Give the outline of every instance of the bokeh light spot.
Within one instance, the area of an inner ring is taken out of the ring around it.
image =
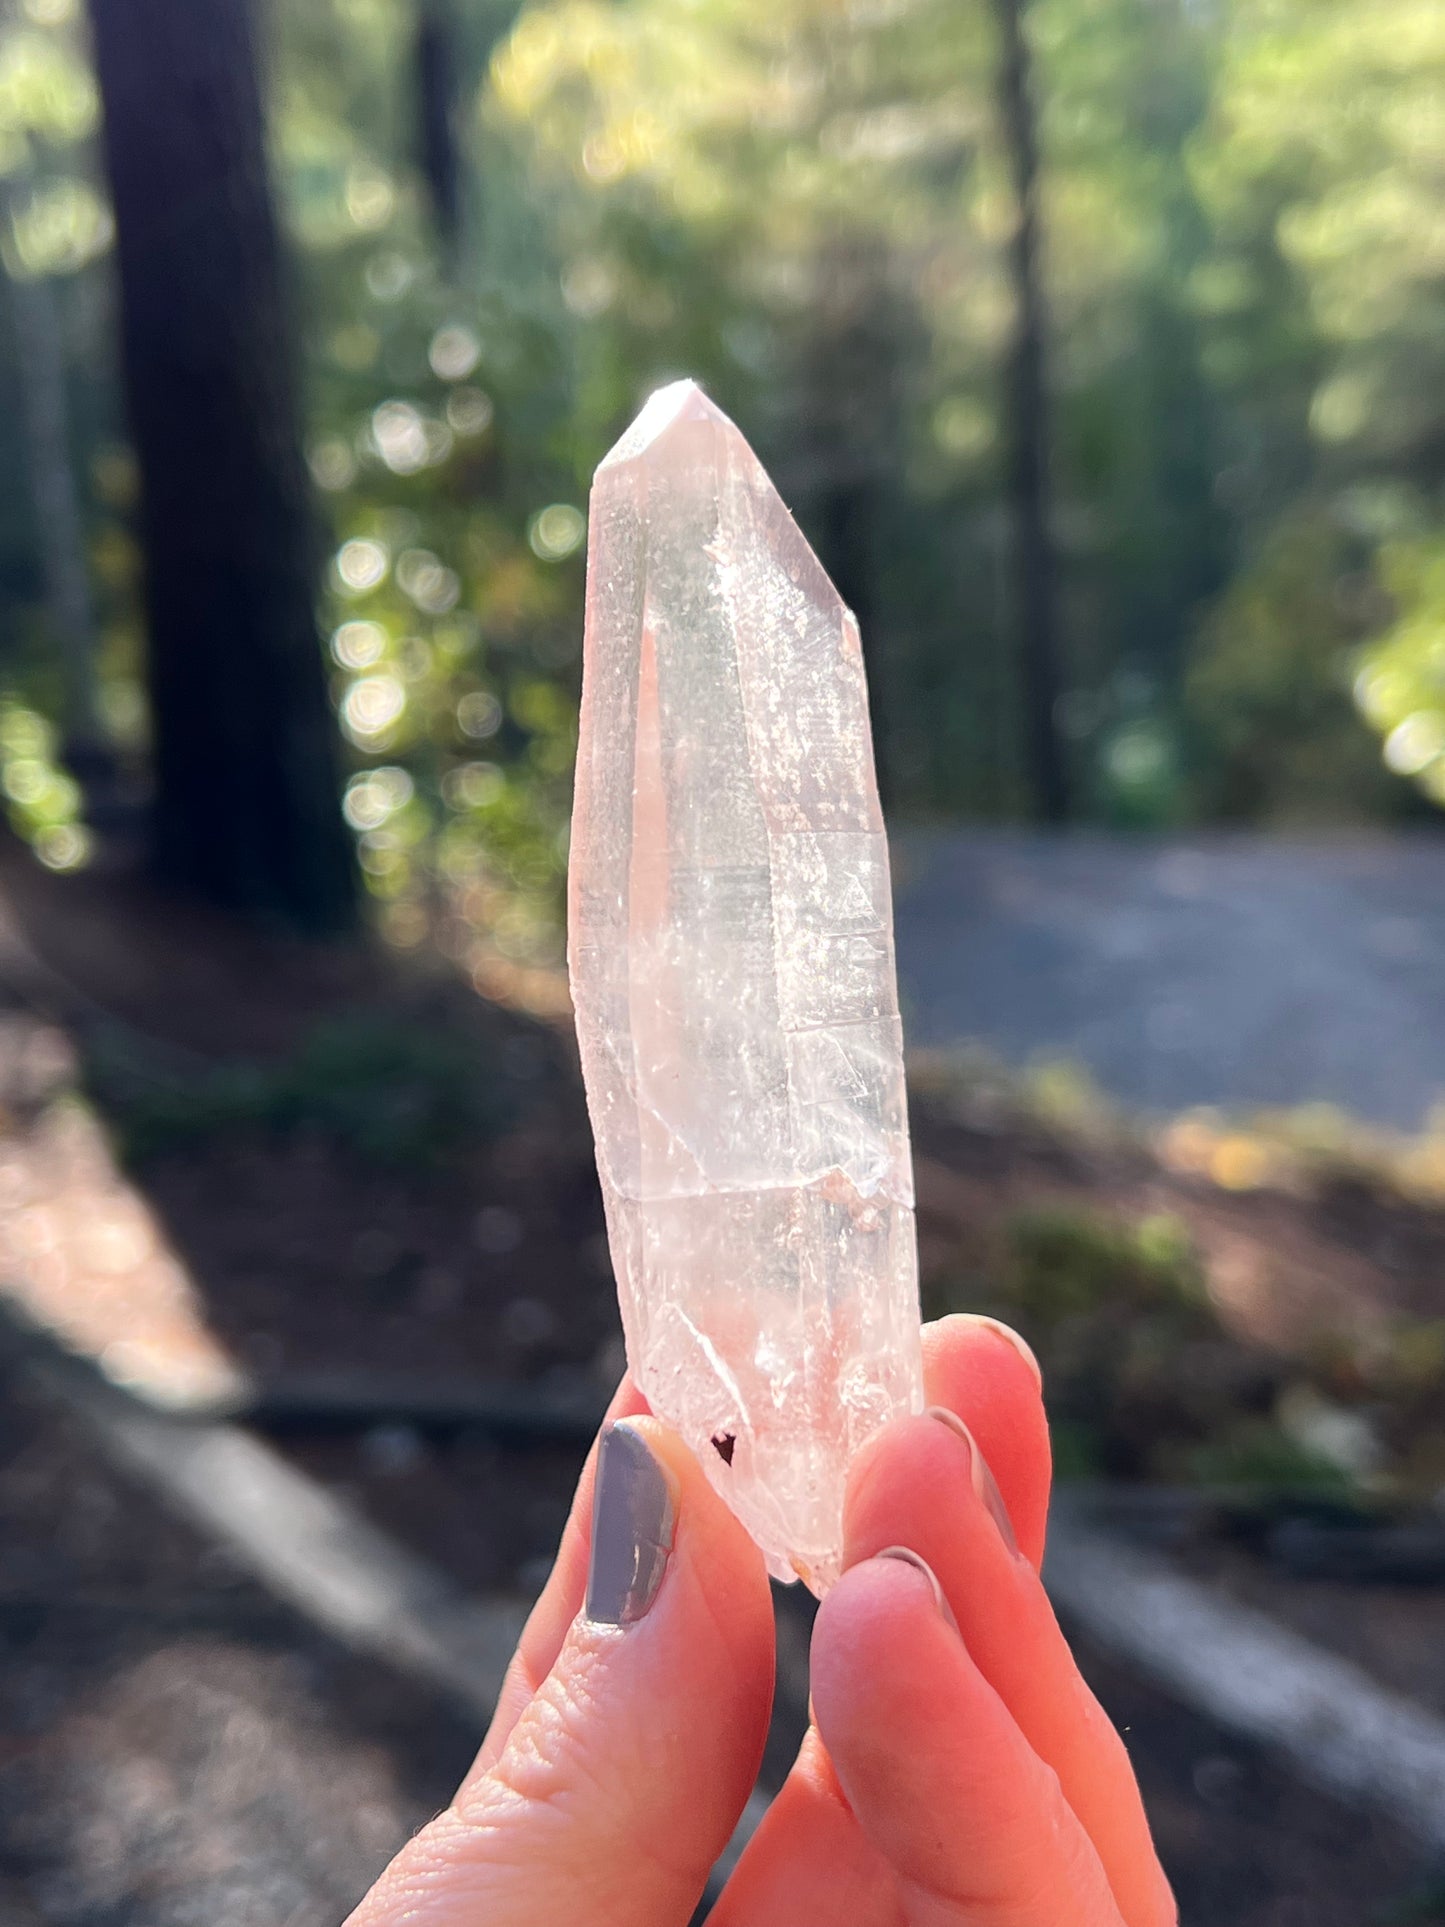
[[[346,489],[355,479],[357,471],[356,460],[348,444],[338,436],[327,436],[316,441],[308,451],[308,465],[316,485],[329,493]]]
[[[484,808],[497,800],[505,792],[506,784],[502,770],[494,763],[478,761],[464,764],[448,772],[442,782],[443,798],[449,807],[457,811]]]
[[[359,832],[376,831],[411,800],[414,794],[414,784],[408,773],[399,767],[386,766],[354,775],[348,782],[343,802],[343,815],[350,826]]]
[[[528,539],[533,552],[541,559],[549,561],[561,560],[575,552],[585,537],[585,518],[576,507],[560,503],[547,506],[535,515],[529,524]]]
[[[358,620],[342,624],[334,633],[331,640],[331,650],[336,661],[344,667],[355,669],[366,668],[379,661],[386,649],[387,639],[386,631],[378,623]]]
[[[34,757],[21,757],[7,763],[4,768],[3,787],[9,799],[22,804],[30,804],[38,801],[47,786],[49,775],[46,765]]]
[[[475,387],[463,387],[456,390],[448,397],[446,408],[447,425],[461,438],[473,438],[484,434],[494,419],[494,406],[490,397],[483,391]]]
[[[41,830],[34,841],[36,853],[42,863],[52,870],[67,871],[82,867],[90,854],[91,842],[88,832],[79,824],[65,824]]]
[[[607,262],[594,258],[586,258],[565,269],[561,279],[561,288],[564,301],[570,312],[584,320],[596,319],[613,305],[617,295],[617,274]]]
[[[413,474],[427,466],[430,458],[428,442],[423,418],[418,410],[408,402],[390,400],[378,406],[371,416],[371,433],[378,452],[388,469],[399,475]]]
[[[430,614],[444,614],[454,608],[460,596],[460,579],[454,571],[446,567],[431,551],[419,548],[405,551],[398,560],[397,580],[404,593],[421,609]]]
[[[389,566],[389,555],[384,545],[377,541],[365,538],[354,538],[343,543],[336,556],[335,569],[343,592],[358,595],[375,588],[384,580]]]
[[[1384,742],[1383,755],[1387,766],[1396,773],[1405,776],[1416,776],[1445,752],[1445,718],[1432,711],[1417,711],[1407,716],[1389,734]]]
[[[400,300],[411,286],[415,278],[415,271],[410,261],[398,251],[390,250],[374,256],[365,269],[364,278],[368,292],[378,301],[390,303]]]
[[[453,324],[438,329],[430,344],[428,357],[432,370],[439,379],[450,381],[462,381],[474,371],[480,359],[481,343],[475,332],[468,327]]]
[[[400,719],[405,709],[406,696],[403,684],[393,675],[379,674],[363,678],[349,690],[342,704],[342,722],[352,740],[364,746],[385,735]]]
[[[347,175],[345,193],[347,213],[354,226],[364,231],[375,231],[385,226],[393,214],[396,203],[395,190],[388,176],[375,167],[360,165],[352,168]]]
[[[503,717],[502,707],[496,696],[488,691],[476,690],[463,695],[457,704],[457,721],[463,733],[474,740],[484,740],[496,734]]]

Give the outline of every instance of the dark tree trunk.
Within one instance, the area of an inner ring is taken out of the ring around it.
[[[869,476],[837,474],[822,491],[817,515],[818,545],[836,589],[857,620],[863,644],[876,771],[881,803],[888,808],[894,801],[890,756],[890,707],[879,660],[873,548],[876,517],[875,493]]]
[[[64,683],[63,735],[66,745],[92,749],[100,740],[95,684],[95,639],[82,514],[71,463],[68,395],[59,308],[51,281],[42,278],[10,280],[9,298],[21,392],[21,408],[28,449],[31,490],[44,574],[48,623],[62,668]],[[7,211],[7,194],[0,186],[0,214]]]
[[[1001,41],[1000,110],[1017,203],[1017,220],[1010,251],[1016,315],[1010,374],[1011,490],[1013,502],[1017,609],[1023,672],[1027,764],[1037,812],[1046,823],[1062,822],[1068,814],[1068,784],[1058,725],[1059,651],[1056,624],[1056,565],[1050,527],[1049,416],[1045,364],[1045,301],[1041,284],[1038,197],[1038,153],[1029,54],[1023,17],[1024,0],[993,0]]]
[[[140,471],[155,747],[154,857],[170,885],[236,910],[312,932],[344,931],[355,920],[354,874],[338,803],[334,733],[313,610],[317,553],[302,455],[279,237],[266,171],[255,40],[250,0],[90,0],[105,121],[105,147],[117,228],[125,389]]]
[[[45,582],[47,625],[62,676],[61,757],[83,792],[85,817],[93,831],[112,838],[134,826],[118,762],[100,719],[96,672],[97,643],[90,587],[83,512],[72,464],[69,406],[60,303],[53,282],[43,277],[10,280],[9,292],[30,468],[31,490]],[[7,196],[0,186],[0,213],[5,210]]]
[[[448,258],[455,255],[461,228],[461,177],[455,127],[456,50],[454,24],[446,0],[420,0],[415,58],[419,160],[427,185],[439,240]]]
[[[797,494],[809,504],[807,517],[822,563],[860,624],[880,796],[886,809],[896,801],[894,690],[899,690],[899,664],[885,664],[884,612],[878,595],[882,504],[897,488],[904,369],[916,341],[912,314],[900,302],[891,280],[891,261],[883,248],[854,240],[834,242],[814,262],[815,284],[800,376],[806,408],[787,466],[798,477]]]

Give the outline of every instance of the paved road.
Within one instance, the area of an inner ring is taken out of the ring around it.
[[[979,1040],[1014,1066],[1045,1056],[1066,1056],[1086,1066],[1105,1090],[1126,1104],[1157,1112],[1206,1103],[1236,1110],[1325,1100],[1374,1121],[1416,1128],[1445,1096],[1445,839],[1422,837],[1290,841],[1241,836],[1186,840],[1003,832],[926,832],[903,836],[895,849],[898,956],[908,1037],[917,1046]]]

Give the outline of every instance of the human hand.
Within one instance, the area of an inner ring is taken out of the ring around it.
[[[1122,1744],[1078,1674],[1038,1580],[1049,1485],[1048,1445],[1036,1373],[1025,1352],[988,1321],[953,1317],[924,1333],[929,1416],[895,1422],[868,1445],[849,1479],[845,1574],[819,1609],[811,1654],[815,1728],[711,1917],[710,1927],[1166,1927],[1177,1919]],[[527,1625],[486,1740],[453,1805],[406,1847],[353,1917],[350,1927],[537,1927],[587,1920],[589,1927],[684,1927],[750,1791],[761,1753],[772,1692],[772,1610],[760,1557],[682,1445],[625,1380],[582,1479],[553,1573]],[[588,1533],[595,1503],[597,1534],[588,1596]]]
[[[1123,1744],[1078,1672],[1040,1582],[1051,1459],[1037,1367],[1017,1336],[988,1320],[952,1317],[924,1329],[926,1416],[894,1422],[866,1446],[850,1475],[845,1520],[845,1574],[819,1607],[811,1648],[812,1726],[795,1765],[710,1918],[715,1927],[1170,1927],[1178,1920]]]

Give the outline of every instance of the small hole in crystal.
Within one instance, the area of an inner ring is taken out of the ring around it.
[[[711,1444],[726,1465],[731,1466],[733,1460],[736,1442],[736,1437],[732,1432],[714,1435],[711,1440]]]

